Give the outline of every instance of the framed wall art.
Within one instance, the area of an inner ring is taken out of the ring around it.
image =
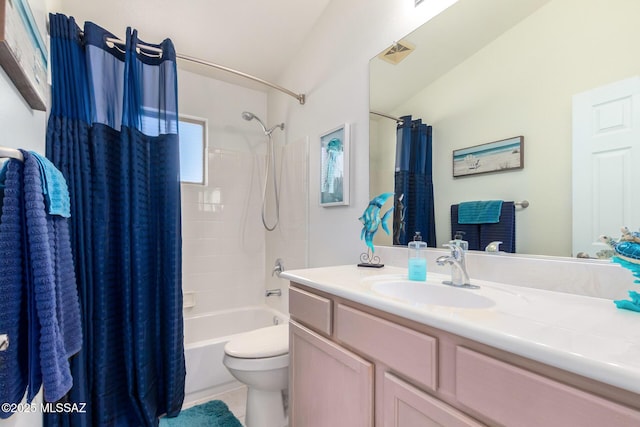
[[[349,205],[349,128],[348,124],[344,124],[336,128],[329,130],[320,136],[321,163],[320,190],[320,205],[326,207],[330,206]]]
[[[32,109],[46,111],[45,99],[48,88],[47,79],[48,53],[44,40],[39,30],[27,0],[0,0],[0,64],[17,89]]]
[[[524,140],[523,136],[516,136],[516,137],[456,150],[453,151],[453,176],[457,177],[515,169],[522,169],[524,166]]]

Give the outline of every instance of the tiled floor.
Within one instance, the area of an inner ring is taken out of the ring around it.
[[[246,398],[247,394],[247,390],[246,386],[241,386],[232,390],[213,396],[212,400],[213,399],[217,399],[221,400],[226,403],[230,410],[240,421],[244,425],[245,420]]]

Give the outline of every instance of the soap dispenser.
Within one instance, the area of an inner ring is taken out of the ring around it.
[[[465,252],[467,251],[469,246],[468,241],[463,240],[463,237],[465,233],[464,231],[456,231],[455,236],[454,234],[454,239],[449,242],[449,244],[457,246],[464,250]]]
[[[427,268],[426,253],[427,244],[422,239],[421,233],[416,231],[413,240],[414,241],[408,243],[408,276],[409,280],[422,281],[426,281]]]

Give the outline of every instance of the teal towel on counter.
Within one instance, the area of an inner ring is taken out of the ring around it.
[[[482,224],[497,223],[500,221],[500,217],[503,201],[501,200],[491,200],[487,201],[482,201],[460,202],[458,210],[458,224]]]
[[[37,161],[39,165],[41,176],[43,192],[47,208],[47,212],[51,215],[58,215],[66,218],[70,218],[70,198],[66,181],[63,175],[47,158],[32,151],[30,152]]]

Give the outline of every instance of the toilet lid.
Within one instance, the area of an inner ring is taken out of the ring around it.
[[[225,353],[230,356],[240,358],[260,358],[273,357],[283,355],[289,352],[289,342],[288,323],[279,325],[271,326],[240,334],[225,344]]]

